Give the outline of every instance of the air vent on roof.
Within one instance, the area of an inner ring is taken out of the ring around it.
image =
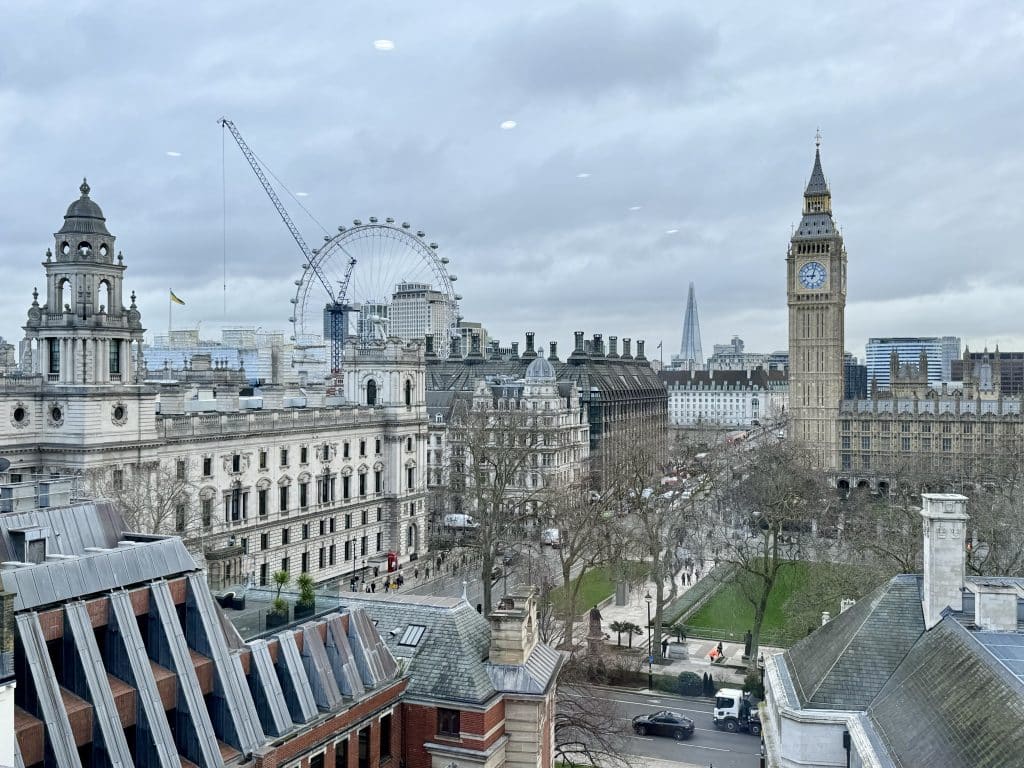
[[[417,646],[421,639],[426,629],[425,625],[420,625],[410,624],[406,629],[397,645],[413,647]]]

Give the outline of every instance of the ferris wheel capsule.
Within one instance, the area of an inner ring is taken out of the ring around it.
[[[353,221],[353,225],[356,226],[361,226],[362,224],[361,220],[359,219],[354,219]]]
[[[369,218],[369,222],[374,224],[378,221],[377,217],[373,216],[372,216],[370,217]]]
[[[416,235],[421,238],[425,237],[425,232],[422,230],[417,230]]]
[[[394,218],[392,217],[387,217],[385,221],[389,224],[393,224],[394,222]]]
[[[403,222],[401,226],[405,229],[409,229],[411,225],[410,224],[409,222]]]
[[[448,257],[440,257],[439,261],[443,264],[448,264],[450,261]]]
[[[451,274],[447,278],[452,282],[458,281],[457,280],[457,275]]]

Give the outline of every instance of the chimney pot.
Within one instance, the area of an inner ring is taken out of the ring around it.
[[[519,358],[518,352],[519,342],[512,342],[511,346],[512,352],[512,358]]]
[[[618,358],[618,337],[613,335],[609,337],[609,349],[607,357],[612,358]]]
[[[623,348],[622,359],[633,359],[631,352],[631,339],[628,337],[624,337],[622,341],[623,341]]]
[[[549,361],[558,361],[557,352],[557,342],[551,341],[549,344]]]
[[[434,338],[433,334],[425,334],[425,355],[429,357],[433,357],[435,353],[434,352]]]
[[[603,357],[604,353],[603,338],[602,334],[596,333],[593,336],[592,352],[594,356]]]
[[[647,360],[644,353],[645,341],[643,340],[637,340],[637,354],[635,359],[642,361]]]

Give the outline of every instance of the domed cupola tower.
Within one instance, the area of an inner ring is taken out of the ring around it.
[[[79,197],[68,206],[63,225],[55,235],[55,248],[47,251],[44,267],[46,276],[45,302],[40,307],[36,291],[25,328],[31,347],[33,369],[51,385],[123,385],[135,383],[134,372],[141,361],[141,348],[144,331],[133,294],[128,309],[123,306],[122,284],[125,267],[121,253],[115,254],[115,237],[108,231],[102,209],[91,198],[89,184],[83,179]]]

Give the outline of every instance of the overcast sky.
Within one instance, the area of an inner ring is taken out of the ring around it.
[[[663,339],[666,358],[678,350],[688,281],[696,283],[704,350],[739,333],[755,351],[786,347],[785,252],[813,160],[815,128],[821,127],[823,163],[849,255],[847,348],[859,356],[868,335],[958,334],[972,345],[1024,349],[1021,305],[1024,298],[1024,84],[1024,6],[1019,3],[881,3],[483,2],[374,2],[206,4],[78,2],[9,4],[0,27],[0,190],[1,336],[18,340],[33,286],[42,286],[41,259],[85,175],[128,264],[125,289],[136,289],[146,327],[166,330],[168,287],[188,302],[175,310],[175,327],[242,323],[285,329],[303,259],[229,135],[226,148],[228,312],[222,309],[222,114],[233,118],[258,155],[327,227],[374,215],[409,221],[439,243],[459,281],[463,314],[508,343],[528,329],[567,348],[574,330],[647,339],[649,356]],[[315,242],[321,231],[288,200],[299,227]],[[393,51],[377,50],[375,40],[392,40]]]

